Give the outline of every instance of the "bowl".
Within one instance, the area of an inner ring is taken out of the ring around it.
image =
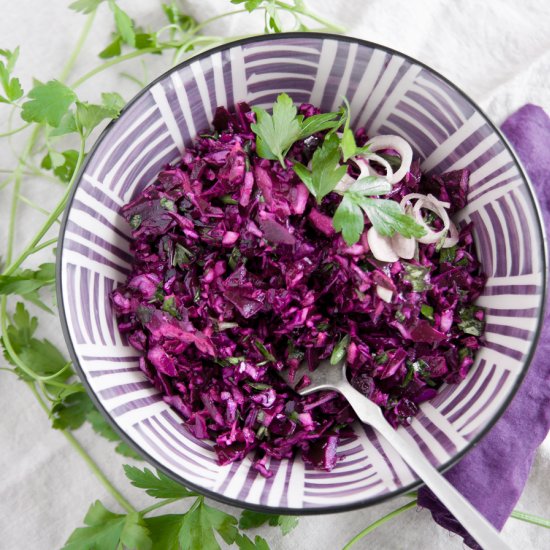
[[[129,228],[120,214],[121,207],[154,180],[161,168],[179,158],[184,146],[209,125],[217,105],[232,106],[241,100],[268,108],[283,90],[297,102],[310,102],[325,111],[336,110],[345,95],[352,105],[352,127],[365,126],[370,134],[397,134],[409,141],[427,173],[470,167],[469,205],[455,217],[455,222],[474,222],[477,249],[489,281],[478,303],[487,310],[486,340],[465,380],[459,384],[444,386],[433,400],[424,404],[410,426],[398,428],[412,436],[428,459],[443,471],[475,445],[504,411],[527,371],[540,331],[546,272],[541,219],[531,184],[506,140],[475,104],[453,84],[422,63],[385,47],[353,38],[325,34],[293,33],[251,38],[213,49],[177,66],[143,89],[105,130],[88,155],[70,199],[62,225],[58,256],[58,299],[65,336],[75,366],[95,404],[125,440],[158,469],[196,491],[229,504],[275,513],[321,513],[342,511],[373,504],[413,489],[420,482],[391,447],[368,426],[354,425],[357,438],[342,441],[337,453],[344,457],[330,473],[309,469],[298,456],[269,465],[274,474],[269,480],[254,470],[250,459],[219,467],[211,442],[193,438],[178,415],[144,377],[138,366],[138,354],[119,333],[109,298],[111,291],[126,278],[131,263]]]

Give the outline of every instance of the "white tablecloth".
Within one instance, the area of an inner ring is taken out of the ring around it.
[[[335,0],[309,3],[346,26],[350,34],[389,46],[423,61],[451,79],[484,108],[496,123],[528,101],[550,109],[550,2],[546,0],[493,0],[485,2],[470,0]],[[117,505],[60,433],[49,428],[49,422],[27,388],[11,374],[0,372],[0,548],[8,550],[53,550],[61,547],[71,531],[80,524],[90,503],[97,498],[116,511]],[[68,0],[3,0],[0,18],[0,48],[22,47],[18,71],[27,90],[33,76],[43,81],[57,76],[78,35],[85,18],[67,9]],[[257,532],[269,540],[273,549],[315,548],[320,550],[341,548],[348,539],[374,520],[406,502],[402,498],[378,506],[332,516],[304,517],[295,531],[283,538],[275,528],[261,528]],[[426,550],[462,548],[461,540],[435,525],[427,511],[411,511],[378,529],[355,547],[359,548],[416,549]],[[121,467],[125,460],[112,452],[112,446],[85,427],[76,435],[123,493],[138,506],[147,506],[151,499],[126,483]],[[537,456],[531,476],[517,509],[550,517],[550,442],[548,438]],[[107,6],[101,6],[92,35],[73,74],[82,74],[97,64],[96,55],[108,41],[112,23]],[[503,532],[514,548],[550,549],[550,531],[510,519]],[[118,75],[129,68],[120,66],[117,71],[105,73],[78,91],[83,98],[96,101],[101,90],[118,90],[128,100],[139,88]],[[158,28],[163,16],[157,0],[120,0],[138,22]],[[241,34],[262,30],[262,21],[241,17],[212,27],[212,33]],[[222,10],[235,9],[225,0],[196,0],[184,3],[194,15],[202,19]],[[26,243],[42,219],[42,214],[22,205],[26,221],[17,228],[17,245]],[[24,193],[42,205],[53,205],[52,186],[37,181],[26,184]],[[0,255],[4,257],[10,191],[0,190]],[[169,59],[148,59],[146,74],[138,61],[131,65],[133,71],[149,80],[168,68]],[[64,347],[58,321],[42,313],[41,335]],[[11,166],[14,159],[2,139],[0,170]],[[8,110],[0,104],[0,133],[5,126]],[[44,255],[32,261],[52,261],[53,257]]]

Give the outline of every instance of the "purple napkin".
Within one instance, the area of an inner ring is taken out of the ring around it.
[[[524,381],[507,410],[481,442],[444,475],[496,528],[501,529],[511,513],[524,488],[536,450],[545,438],[550,428],[550,314],[550,307],[547,307],[542,331],[535,355]],[[550,156],[548,149],[550,142],[550,119],[540,107],[528,104],[509,117],[502,126],[502,130],[520,158],[536,189],[545,220],[547,236],[550,232]],[[430,509],[434,520],[447,529],[461,535],[468,546],[476,549],[481,548],[431,492],[426,488],[421,488],[418,495],[418,505]]]

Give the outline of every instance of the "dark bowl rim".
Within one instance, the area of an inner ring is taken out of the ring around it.
[[[169,75],[186,67],[196,61],[209,57],[214,54],[243,44],[290,39],[311,38],[321,40],[330,39],[343,42],[354,43],[367,48],[377,49],[402,58],[427,70],[460,94],[482,117],[506,147],[527,186],[536,217],[543,271],[542,278],[541,305],[539,309],[537,326],[521,372],[502,405],[485,426],[462,450],[445,463],[439,466],[438,470],[443,473],[459,461],[468,452],[476,446],[495,424],[508,407],[523,381],[531,363],[542,328],[546,303],[548,258],[543,218],[537,196],[532,183],[515,152],[506,138],[499,129],[470,97],[451,81],[424,63],[408,55],[383,45],[355,37],[321,32],[289,32],[276,34],[258,35],[232,41],[200,53],[167,70],[137,93],[125,106],[117,119],[111,121],[97,138],[80,169],[74,185],[68,198],[60,228],[58,246],[59,253],[56,260],[56,294],[63,334],[74,366],[87,392],[94,404],[121,438],[156,468],[177,482],[199,493],[224,504],[265,513],[295,515],[315,515],[337,513],[351,511],[378,504],[412,491],[423,485],[421,479],[385,494],[347,504],[304,508],[273,507],[265,505],[251,503],[225,496],[191,482],[161,464],[141,447],[123,431],[102,404],[88,382],[85,372],[80,364],[71,339],[63,301],[62,262],[66,227],[75,195],[88,164],[99,146],[120,118],[142,97],[156,84],[165,80]]]

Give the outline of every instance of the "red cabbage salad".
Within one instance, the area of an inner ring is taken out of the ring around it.
[[[449,216],[466,206],[469,172],[462,169],[439,175],[424,175],[408,141],[393,135],[368,136],[364,128],[352,132],[348,102],[337,112],[323,113],[308,103],[296,108],[287,94],[280,94],[271,112],[239,102],[233,111],[218,106],[211,129],[198,136],[176,164],[164,167],[155,181],[122,209],[131,227],[134,261],[130,275],[111,295],[120,330],[141,354],[140,368],[197,438],[213,440],[220,465],[250,457],[259,472],[270,477],[269,460],[289,458],[299,449],[306,465],[330,471],[338,459],[336,451],[339,439],[354,436],[350,426],[356,417],[345,399],[333,390],[301,396],[289,388],[278,373],[287,369],[291,376],[304,360],[313,371],[324,358],[335,364],[345,360],[352,385],[381,407],[386,418],[394,427],[411,422],[422,402],[433,399],[442,383],[458,383],[467,376],[484,330],[484,310],[474,305],[486,281],[475,253],[471,224],[456,228]]]

